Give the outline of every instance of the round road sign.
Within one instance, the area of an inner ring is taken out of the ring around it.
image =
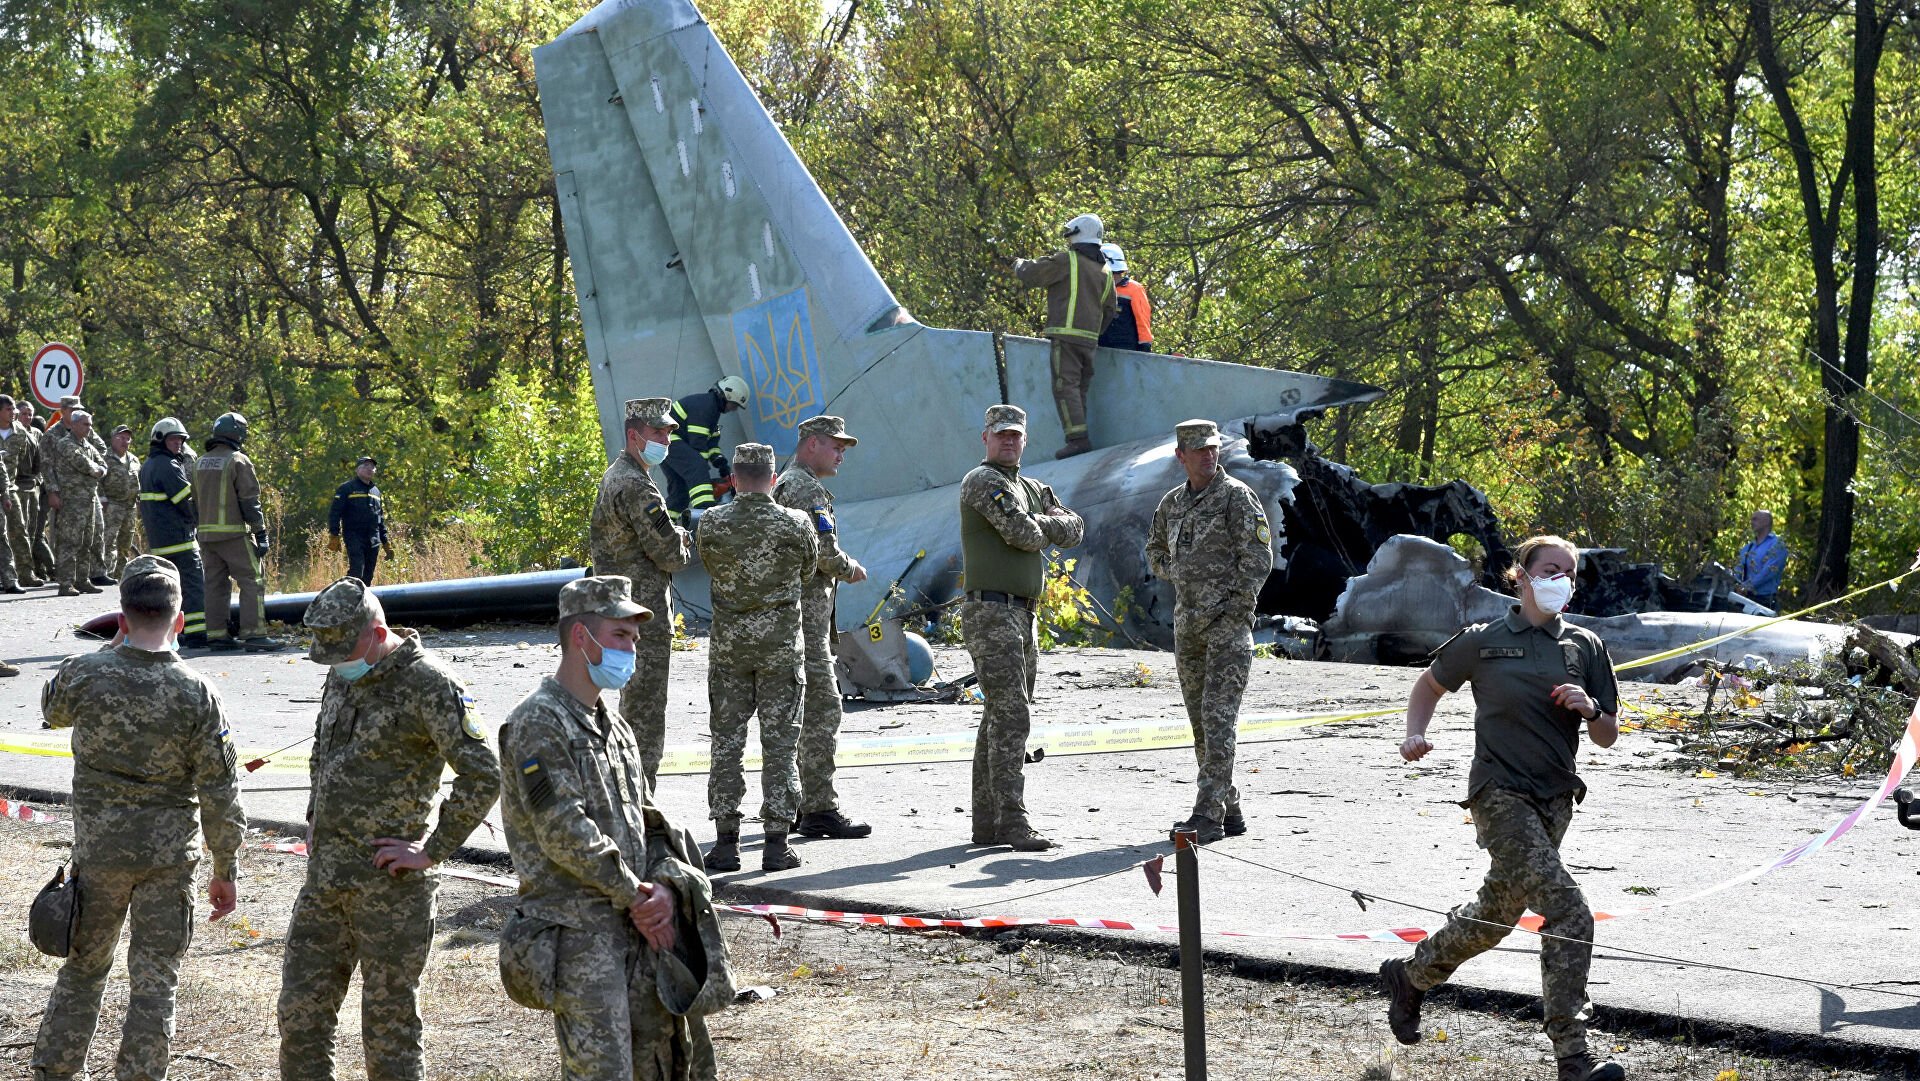
[[[83,384],[83,372],[81,363],[74,349],[64,343],[52,342],[43,346],[34,356],[30,376],[30,387],[37,400],[49,409],[57,408],[62,397],[80,395]]]

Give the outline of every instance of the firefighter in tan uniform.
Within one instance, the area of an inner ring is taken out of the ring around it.
[[[1062,230],[1070,248],[1036,260],[1015,260],[1011,271],[1028,288],[1046,287],[1048,315],[1044,334],[1051,342],[1052,389],[1067,442],[1054,457],[1063,458],[1091,451],[1086,412],[1086,398],[1099,337],[1118,310],[1118,301],[1101,246],[1104,228],[1099,216],[1084,213],[1069,221]]]
[[[193,488],[198,514],[198,542],[204,567],[208,649],[266,651],[284,648],[284,643],[263,634],[265,592],[261,562],[268,549],[269,539],[259,495],[260,488],[251,459],[240,450],[249,429],[246,419],[238,413],[228,412],[215,419],[207,449],[194,463]],[[238,638],[229,635],[229,580],[239,585]]]

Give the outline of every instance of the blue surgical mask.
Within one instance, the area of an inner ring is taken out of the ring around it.
[[[352,683],[365,676],[371,670],[372,665],[362,659],[348,661],[333,665],[331,670],[347,682]]]
[[[602,657],[599,662],[588,662],[588,673],[595,686],[605,690],[617,690],[624,686],[633,676],[636,665],[636,653],[630,650],[617,650],[599,643],[597,638],[592,639],[597,645],[601,645]]]
[[[667,444],[649,440],[644,442],[641,451],[641,458],[648,466],[659,465],[664,461],[669,453]]]

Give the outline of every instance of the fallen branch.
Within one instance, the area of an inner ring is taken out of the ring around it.
[[[1879,663],[1895,680],[1908,695],[1920,697],[1920,669],[1908,655],[1903,647],[1883,633],[1861,623],[1850,624],[1849,648],[1858,648]]]

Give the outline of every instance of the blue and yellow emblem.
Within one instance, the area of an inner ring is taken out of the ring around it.
[[[484,730],[480,727],[476,701],[472,696],[462,693],[461,702],[463,708],[462,723],[462,728],[465,734],[471,738],[482,741],[486,738]]]
[[[813,342],[805,288],[769,299],[732,315],[742,373],[754,394],[747,418],[754,437],[772,446],[778,455],[791,455],[797,444],[796,424],[824,410],[826,395]]]

